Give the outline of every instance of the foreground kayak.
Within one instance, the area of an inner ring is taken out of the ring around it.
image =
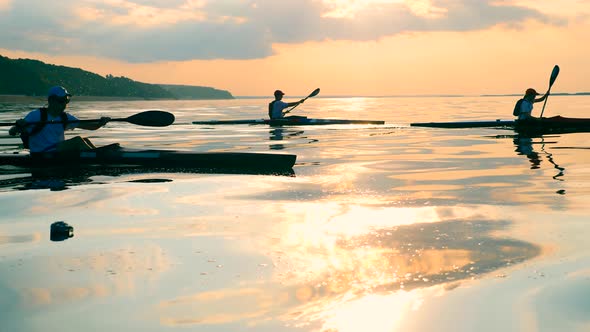
[[[509,128],[522,133],[542,134],[547,133],[563,133],[586,132],[590,131],[590,118],[570,118],[558,116],[544,118],[533,118],[529,120],[506,120],[484,121],[443,122],[412,123],[410,126],[444,128],[479,128],[483,127],[496,128]]]
[[[345,124],[384,124],[384,121],[374,120],[357,120],[335,119],[316,119],[304,117],[290,117],[288,118],[271,120],[269,119],[260,119],[238,120],[221,120],[199,121],[193,121],[192,124],[205,125],[235,125],[239,124],[262,125],[280,126],[289,125],[322,125]]]
[[[32,168],[64,167],[105,166],[111,167],[116,166],[133,166],[172,169],[178,168],[195,169],[254,170],[287,170],[293,168],[297,155],[283,154],[235,152],[191,152],[164,150],[137,150],[122,148],[78,152],[71,154],[45,153],[33,156],[27,153],[5,154],[0,154],[0,165],[9,165]]]

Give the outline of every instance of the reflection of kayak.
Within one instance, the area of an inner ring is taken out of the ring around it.
[[[410,126],[444,128],[479,128],[483,127],[498,128],[508,128],[513,129],[518,132],[527,133],[562,133],[585,132],[590,131],[590,118],[569,118],[558,116],[553,117],[541,118],[535,118],[528,120],[506,120],[484,121],[441,122],[413,123]]]
[[[160,167],[134,166],[129,165],[119,166],[95,165],[79,165],[81,166],[61,167],[27,168],[8,166],[0,166],[0,191],[15,189],[21,190],[32,189],[49,189],[53,191],[63,190],[75,185],[100,184],[105,182],[92,178],[98,176],[119,177],[133,175],[142,176],[138,179],[129,180],[125,182],[145,183],[168,182],[174,181],[168,178],[169,174],[175,173],[192,174],[230,174],[251,175],[296,176],[292,168],[278,169],[258,168],[247,168],[243,169],[235,168],[224,168]],[[158,174],[156,179],[150,174]]]
[[[322,125],[345,124],[384,124],[384,121],[372,120],[358,120],[336,119],[316,119],[304,117],[291,117],[287,118],[274,120],[266,119],[226,120],[195,121],[191,122],[194,124],[203,125],[232,125],[237,124],[264,125],[278,126],[289,125]]]
[[[50,167],[76,167],[97,166],[101,167],[132,166],[171,169],[183,168],[190,169],[247,170],[259,171],[270,170],[286,170],[292,168],[296,159],[295,155],[285,154],[230,152],[197,152],[162,150],[137,150],[123,148],[77,152],[73,154],[67,154],[47,153],[32,157],[29,153],[0,154],[0,165],[9,165],[39,169]]]

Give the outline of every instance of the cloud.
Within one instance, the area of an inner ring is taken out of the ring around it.
[[[323,13],[323,17],[348,18],[354,18],[357,13],[367,8],[379,9],[387,5],[402,3],[412,12],[417,16],[432,17],[447,11],[443,8],[439,8],[430,0],[368,0],[360,1],[338,0],[322,0],[328,9],[328,12]]]
[[[97,23],[106,22],[111,25],[123,27],[135,26],[141,28],[147,28],[178,24],[187,21],[201,22],[206,20],[206,14],[201,10],[204,4],[204,1],[194,1],[180,2],[174,7],[164,7],[157,1],[148,1],[149,5],[123,0],[107,0],[100,2],[90,2],[79,6],[73,7],[74,17],[81,21]]]
[[[12,0],[0,0],[0,11],[5,11],[10,9],[11,7]]]
[[[506,25],[516,29],[522,22],[533,19],[547,24],[564,24],[564,22],[532,9],[495,0],[366,0],[362,1],[330,0],[229,0],[223,1],[199,0],[62,0],[49,2],[42,0],[21,0],[14,2],[0,0],[0,22],[3,32],[0,36],[0,45],[7,49],[46,53],[53,55],[84,55],[112,58],[132,62],[147,62],[204,59],[254,59],[267,57],[273,54],[272,43],[301,43],[311,41],[334,40],[369,41],[404,33],[426,31],[465,31],[485,29],[497,25]]]

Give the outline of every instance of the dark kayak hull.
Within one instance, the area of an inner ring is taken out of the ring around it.
[[[370,124],[377,125],[384,124],[384,121],[374,120],[358,120],[336,119],[317,119],[302,117],[295,117],[293,118],[289,118],[273,120],[265,119],[228,120],[193,121],[192,124],[203,125],[236,125],[240,124],[259,125],[282,126],[286,126],[293,125],[291,126],[310,125],[324,125],[347,124]]]
[[[514,127],[516,121],[512,120],[494,120],[490,121],[471,121],[449,122],[437,122],[415,123],[411,123],[410,126],[424,127],[443,128],[470,128],[493,127]]]
[[[541,118],[534,118],[530,120],[504,120],[482,121],[445,122],[412,123],[411,126],[422,127],[445,128],[480,128],[484,127],[495,128],[509,128],[521,133],[528,133],[537,134],[586,132],[590,131],[590,119],[584,118],[569,118],[558,116],[553,117]]]
[[[590,132],[590,119],[582,118],[569,118],[558,116],[553,117],[543,118],[534,118],[530,120],[522,121],[516,121],[514,128],[517,132],[524,133],[529,133],[533,134],[538,133],[544,133],[548,134],[555,133],[565,133],[586,132]]]
[[[38,155],[34,157],[27,153],[5,154],[0,154],[0,165],[8,165],[32,168],[100,166],[106,167],[123,166],[131,166],[172,169],[178,168],[195,169],[253,170],[284,170],[293,168],[296,159],[295,155],[286,154],[231,152],[193,152],[161,150],[136,150],[122,148],[112,151],[88,151],[71,154],[62,154],[50,153]]]

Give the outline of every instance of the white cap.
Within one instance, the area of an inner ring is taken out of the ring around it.
[[[66,96],[70,97],[71,95],[64,87],[60,86],[55,86],[51,88],[50,88],[48,93],[48,97],[54,96],[59,97],[66,97]]]

